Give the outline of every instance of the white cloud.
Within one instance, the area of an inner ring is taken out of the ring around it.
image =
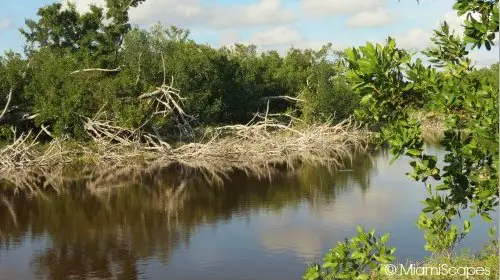
[[[348,1],[340,0],[301,0],[301,6],[308,14],[327,16],[335,14],[344,13],[358,13],[364,11],[369,11],[381,7],[385,5],[385,0],[346,0]]]
[[[191,26],[200,25],[216,28],[238,27],[271,24],[278,24],[292,21],[295,15],[290,11],[286,10],[281,0],[260,0],[256,3],[245,5],[241,4],[235,5],[207,4],[199,0],[153,0],[143,2],[138,7],[130,9],[130,19],[132,23],[148,25],[159,21],[171,25]],[[96,4],[99,6],[104,6],[104,0],[73,0],[79,11],[87,11],[89,4]]]
[[[324,46],[329,43],[331,43],[334,50],[342,50],[346,47],[341,45],[340,44],[322,41],[316,40],[303,40],[293,47],[295,47],[303,49],[305,49],[319,50]]]
[[[240,41],[238,33],[236,30],[223,30],[225,31],[221,31],[219,35],[219,40],[218,42],[219,46],[230,46]]]
[[[431,31],[426,30],[419,28],[415,28],[409,30],[403,34],[399,34],[395,36],[398,47],[413,50],[421,50],[429,46],[431,42],[430,39],[432,35]]]
[[[209,11],[203,9],[201,2],[197,0],[158,0],[154,1],[146,1],[142,3],[137,7],[130,10],[130,19],[133,24],[151,24],[159,21],[168,24],[185,26],[192,24],[196,24],[207,21],[209,17]]]
[[[249,43],[254,44],[258,46],[265,46],[288,45],[295,45],[303,40],[303,38],[301,34],[295,30],[288,27],[283,26],[279,26],[269,30],[255,33],[249,40]]]
[[[284,23],[292,21],[295,17],[293,13],[285,9],[281,0],[261,0],[257,3],[246,6],[224,7],[225,8],[220,7],[217,14],[213,15],[212,22],[217,27],[239,26],[243,26],[279,23]]]
[[[278,27],[256,32],[250,35],[250,37],[245,39],[240,36],[236,29],[227,30],[223,30],[219,32],[218,46],[232,47],[236,43],[240,43],[249,45],[252,44],[256,46],[258,52],[265,52],[273,50],[276,50],[279,54],[284,55],[289,51],[291,47],[302,49],[306,49],[319,50],[328,43],[326,41],[309,39],[296,30],[288,26],[276,26]],[[345,47],[335,43],[331,43],[334,50],[341,50]]]
[[[4,30],[10,28],[12,24],[12,22],[8,19],[0,19],[0,30]]]
[[[451,30],[452,30],[458,35],[462,35],[464,31],[463,23],[465,19],[465,15],[460,17],[458,17],[455,11],[452,11],[448,12],[444,15],[442,20],[435,24],[437,29],[443,21],[447,22]]]
[[[266,250],[276,252],[284,252],[289,250],[294,251],[297,256],[309,262],[312,262],[321,256],[323,246],[320,234],[315,230],[308,228],[303,228],[296,226],[291,228],[289,226],[285,229],[277,229],[265,231],[260,234],[260,242],[262,246],[266,248]]]
[[[360,12],[354,15],[348,22],[348,26],[353,27],[375,27],[387,25],[393,22],[394,16],[392,12],[384,8],[378,8],[373,10],[365,11]]]
[[[488,67],[492,64],[500,62],[499,61],[499,48],[500,47],[496,46],[489,51],[485,49],[477,50],[472,51],[469,56],[473,62],[474,62],[477,67]]]
[[[458,17],[454,11],[448,11],[440,19],[436,21],[432,27],[428,29],[424,29],[419,27],[408,30],[406,32],[397,34],[394,36],[399,47],[412,50],[422,50],[426,48],[431,46],[431,40],[430,40],[433,35],[433,29],[439,29],[442,22],[446,21],[452,30],[458,35],[462,35],[464,30],[462,26],[463,21],[465,17]]]

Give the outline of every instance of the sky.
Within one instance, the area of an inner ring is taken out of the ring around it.
[[[147,0],[138,7],[130,10],[131,23],[146,28],[158,22],[167,25],[175,25],[190,29],[192,38],[200,43],[206,43],[215,47],[229,46],[235,43],[255,44],[262,51],[275,49],[284,54],[291,47],[317,49],[328,42],[338,49],[361,45],[367,41],[382,42],[389,36],[395,36],[398,46],[417,51],[429,46],[432,32],[444,19],[460,33],[462,29],[460,20],[452,9],[453,0],[410,0],[277,0]],[[21,52],[24,40],[18,29],[23,27],[25,18],[36,18],[37,9],[57,0],[26,0],[20,1],[0,0],[0,54],[9,49]],[[471,57],[477,66],[486,66],[499,61],[499,49],[497,45],[489,52],[485,50],[473,51]],[[73,0],[79,10],[84,12],[90,3],[102,5],[106,0]]]

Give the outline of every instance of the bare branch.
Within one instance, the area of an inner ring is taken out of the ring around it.
[[[41,128],[48,136],[53,137],[51,133],[48,131],[48,127],[45,127],[42,123]]]
[[[137,85],[140,79],[141,69],[141,62],[142,52],[140,52],[138,60],[138,65],[139,63],[137,78],[136,77],[136,82],[135,84]]]
[[[127,4],[128,5],[124,7],[122,11],[122,12],[126,12],[128,9],[132,4],[134,0],[132,0]]]
[[[165,85],[166,83],[166,69],[164,57],[163,53],[161,53],[162,64],[163,68],[163,84],[161,85]]]
[[[7,111],[10,104],[14,88],[13,85],[10,89],[7,100],[6,104],[1,114],[0,115],[0,120],[2,119]]]
[[[120,65],[120,66],[114,69],[110,69],[96,68],[90,68],[86,69],[76,70],[70,73],[70,75],[71,75],[82,72],[91,72],[95,71],[100,72],[117,72],[121,71],[121,66],[123,65]]]
[[[264,100],[279,99],[288,101],[299,102],[304,102],[304,100],[296,98],[289,96],[271,96],[262,98]]]
[[[35,119],[39,114],[38,113],[36,114],[31,115],[27,114],[24,114],[22,117],[22,119],[31,120]]]
[[[191,139],[194,135],[194,130],[191,126],[190,121],[194,120],[195,118],[185,113],[182,107],[182,100],[184,100],[180,95],[179,90],[173,87],[173,76],[172,81],[170,86],[166,85],[165,82],[159,87],[155,90],[151,92],[142,94],[137,98],[142,99],[148,98],[152,102],[156,103],[156,105],[152,105],[156,107],[156,108],[151,117],[147,121],[141,125],[141,127],[145,126],[147,122],[152,119],[152,116],[155,115],[162,114],[164,117],[171,113],[172,113],[174,117],[178,127],[182,130],[181,136],[186,136]],[[164,80],[166,77],[164,74]]]

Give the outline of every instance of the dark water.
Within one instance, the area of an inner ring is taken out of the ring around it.
[[[368,228],[374,228],[379,232],[391,232],[390,244],[396,246],[399,261],[421,259],[426,255],[422,233],[416,228],[415,223],[422,207],[419,201],[426,197],[423,185],[409,182],[404,173],[410,169],[403,158],[390,165],[388,157],[382,152],[369,155],[357,155],[351,165],[333,172],[324,167],[304,166],[289,172],[279,172],[270,178],[250,178],[241,172],[236,172],[224,179],[224,185],[208,185],[202,176],[178,169],[154,170],[138,175],[128,171],[75,183],[63,193],[47,192],[29,196],[22,193],[2,195],[0,203],[0,279],[236,279],[300,279],[308,263],[321,260],[323,255],[335,242],[355,234],[357,224],[361,224]],[[472,232],[460,246],[477,249],[488,241],[487,228],[494,225],[474,219]]]

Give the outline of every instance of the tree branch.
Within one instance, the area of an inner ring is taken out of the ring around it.
[[[71,75],[82,72],[90,72],[94,71],[105,72],[117,72],[121,71],[121,64],[120,66],[114,69],[110,69],[96,68],[90,68],[86,69],[76,70],[70,73],[70,75]]]
[[[8,96],[7,102],[1,114],[0,115],[0,120],[2,119],[7,111],[10,104],[14,88],[13,85],[10,89]]]
[[[304,100],[296,98],[289,96],[270,96],[268,97],[263,97],[262,100],[279,99],[285,100],[288,101],[300,102],[304,102]]]

